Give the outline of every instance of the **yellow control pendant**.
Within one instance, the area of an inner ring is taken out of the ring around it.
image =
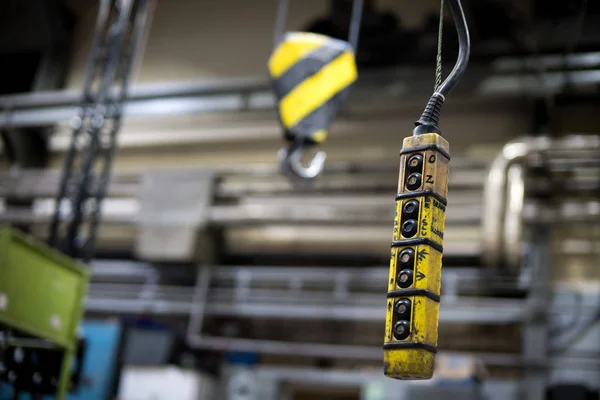
[[[388,286],[384,348],[384,375],[397,379],[428,379],[432,377],[437,349],[443,241],[448,187],[449,159],[449,143],[435,132],[405,138],[400,155],[400,168]]]

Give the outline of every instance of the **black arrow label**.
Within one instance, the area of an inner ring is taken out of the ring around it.
[[[417,272],[416,275],[417,281],[420,281],[426,277],[422,272]]]

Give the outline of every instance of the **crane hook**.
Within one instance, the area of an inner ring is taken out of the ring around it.
[[[307,165],[303,165],[303,159],[309,146],[310,145],[294,143],[287,148],[281,148],[278,153],[278,157],[280,164],[280,168],[282,173],[293,178],[299,178],[303,180],[311,180],[315,178],[323,171],[326,158],[327,157],[325,152],[321,150],[317,151],[308,162]]]

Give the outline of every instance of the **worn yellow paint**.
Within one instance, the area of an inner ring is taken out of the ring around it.
[[[390,272],[388,284],[388,291],[400,289],[396,284],[396,274],[400,271],[397,267],[397,260],[399,252],[406,248],[412,248],[418,256],[419,253],[421,257],[416,256],[415,276],[420,273],[424,276],[421,280],[416,280],[411,287],[411,289],[426,289],[439,295],[441,286],[441,268],[436,266],[441,266],[442,258],[442,254],[436,250],[427,245],[417,245],[419,246],[396,247],[392,248],[390,263]]]
[[[439,303],[424,296],[405,296],[401,295],[387,299],[385,335],[384,343],[416,342],[426,344],[437,348],[439,312]],[[436,145],[448,154],[449,148],[447,141],[435,133],[409,137],[404,140],[403,150],[415,152],[401,155],[398,194],[411,193],[404,185],[407,177],[406,164],[408,158],[414,154],[422,154],[424,160],[422,186],[416,190],[431,190],[443,197],[447,198],[448,182],[448,159],[439,151],[434,148],[418,150],[422,146]],[[392,247],[391,254],[388,287],[388,292],[401,290],[396,281],[398,271],[398,255],[403,249],[412,248],[415,254],[414,282],[409,289],[425,289],[439,296],[441,287],[442,253],[427,244],[419,244],[410,246]],[[412,239],[425,238],[442,246],[445,223],[445,206],[431,194],[414,196],[396,201],[396,210],[394,222],[393,241],[409,239],[402,236],[400,227],[402,218],[402,207],[408,200],[415,199],[420,202],[417,233]],[[435,359],[435,353],[419,348],[384,348],[384,375],[397,379],[428,379],[433,376]],[[406,339],[399,341],[393,335],[393,327],[397,321],[394,310],[395,302],[400,298],[408,298],[411,302],[412,308],[410,324],[410,334]]]
[[[405,380],[423,380],[430,379],[433,375],[435,360],[435,354],[423,349],[398,349],[394,350],[384,350],[384,372],[386,376],[396,379]]]

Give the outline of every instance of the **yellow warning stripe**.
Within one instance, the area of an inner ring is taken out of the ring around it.
[[[299,61],[309,53],[324,45],[330,38],[322,35],[306,33],[302,33],[294,34],[292,33],[287,36],[288,39],[280,44],[270,58],[268,63],[268,67],[272,78],[277,78],[284,74],[288,69]]]
[[[357,72],[353,53],[349,51],[344,53],[323,68],[318,72],[305,80],[297,86],[282,99],[280,103],[280,114],[283,125],[287,127],[294,126],[306,116],[321,106],[332,97],[355,81],[357,77]]]

